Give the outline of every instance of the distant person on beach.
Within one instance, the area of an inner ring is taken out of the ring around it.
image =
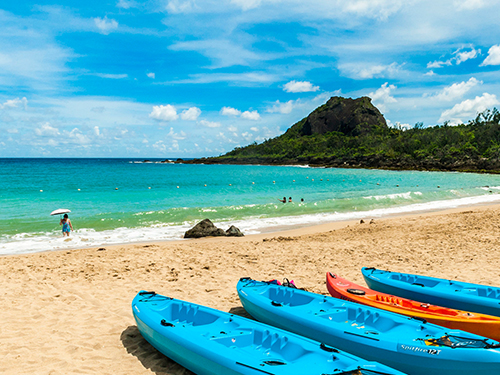
[[[60,221],[60,225],[62,225],[62,228],[63,236],[67,236],[66,235],[69,237],[71,229],[72,231],[73,229],[72,224],[70,218],[69,220],[68,214],[64,214],[63,220],[62,218]]]
[[[280,202],[284,203],[288,202],[287,201],[286,197],[283,197],[283,200],[279,199]]]
[[[289,197],[289,198],[288,202],[292,202],[292,197]]]

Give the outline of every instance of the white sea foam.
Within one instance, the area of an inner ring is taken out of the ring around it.
[[[123,227],[110,230],[96,232],[95,230],[82,228],[72,232],[71,237],[62,237],[60,231],[37,233],[22,233],[7,237],[0,237],[0,255],[30,253],[51,250],[84,248],[102,246],[113,244],[177,240],[182,239],[184,232],[191,228],[196,222],[186,222],[181,225],[174,226],[158,223],[142,228],[133,228]],[[253,234],[302,226],[307,226],[331,222],[371,218],[377,218],[406,213],[433,211],[459,207],[500,202],[500,194],[492,194],[478,196],[413,204],[402,206],[376,209],[367,211],[338,212],[311,214],[296,216],[274,217],[270,218],[254,217],[237,221],[225,222],[213,222],[217,226],[226,230],[230,225],[234,225],[246,234]]]

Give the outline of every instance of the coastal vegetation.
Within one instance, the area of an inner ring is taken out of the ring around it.
[[[425,170],[444,170],[486,172],[495,173],[500,172],[500,113],[496,108],[483,111],[466,124],[450,125],[449,121],[441,125],[425,127],[419,122],[409,129],[388,126],[377,108],[372,105],[370,98],[365,97],[353,100],[339,97],[332,97],[326,104],[318,108],[309,115],[292,126],[282,135],[265,141],[259,144],[255,142],[245,147],[239,147],[219,157],[198,159],[194,162],[240,164],[307,164],[316,166]]]

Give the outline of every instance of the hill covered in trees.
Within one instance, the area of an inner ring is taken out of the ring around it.
[[[332,97],[329,101],[292,126],[282,135],[259,144],[255,143],[245,147],[239,147],[219,157],[196,159],[193,163],[228,164],[307,164],[314,166],[397,169],[465,171],[500,173],[500,113],[496,108],[482,112],[466,124],[456,126],[442,125],[424,128],[422,123],[418,123],[412,128],[407,130],[388,127],[384,118],[368,97],[354,99],[338,97]]]

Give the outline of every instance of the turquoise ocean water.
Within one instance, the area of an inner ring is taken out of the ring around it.
[[[57,249],[89,247],[107,244],[181,239],[184,232],[200,220],[208,218],[224,230],[234,224],[246,234],[250,234],[335,221],[386,216],[393,214],[435,210],[476,204],[500,202],[500,176],[483,174],[322,168],[282,166],[193,165],[162,163],[154,160],[148,163],[132,159],[0,159],[0,255],[22,253]],[[70,217],[75,230],[68,241],[62,237],[58,216],[49,216],[52,211],[61,208],[71,209]],[[294,202],[283,204],[277,200],[291,196]]]

